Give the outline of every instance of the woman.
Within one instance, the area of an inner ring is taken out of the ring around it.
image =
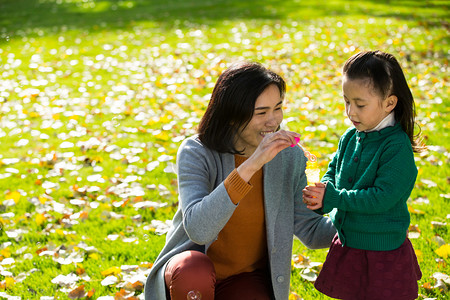
[[[219,78],[215,86],[207,109],[199,124],[198,135],[186,139],[180,146],[177,157],[177,168],[179,191],[179,208],[174,217],[172,229],[168,232],[165,246],[156,260],[146,282],[145,295],[146,300],[187,299],[188,295],[201,295],[202,299],[287,299],[289,294],[290,268],[294,233],[308,248],[322,248],[329,247],[336,231],[330,220],[308,210],[302,200],[302,190],[306,185],[305,167],[306,159],[300,147],[293,147],[300,139],[298,133],[279,130],[283,117],[282,105],[285,92],[285,82],[281,77],[257,63],[243,62],[231,66]]]

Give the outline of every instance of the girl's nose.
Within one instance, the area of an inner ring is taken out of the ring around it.
[[[347,104],[346,107],[346,112],[348,116],[350,116],[354,115],[354,110],[352,105],[351,104]]]

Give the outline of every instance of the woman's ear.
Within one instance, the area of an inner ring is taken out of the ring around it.
[[[396,106],[398,100],[397,96],[393,95],[392,95],[385,99],[385,111],[389,113],[393,111]]]

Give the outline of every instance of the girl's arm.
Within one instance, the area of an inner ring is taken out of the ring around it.
[[[335,182],[336,167],[338,159],[338,152],[336,152],[333,157],[331,161],[328,166],[328,168],[324,176],[322,177],[321,182],[325,183],[326,182],[330,182],[334,184]]]
[[[324,198],[323,211],[326,213],[330,212],[334,207],[342,210],[363,213],[377,213],[386,211],[396,205],[398,201],[407,199],[414,185],[417,174],[417,168],[414,161],[414,157],[409,145],[405,143],[401,144],[391,144],[385,148],[379,160],[378,167],[376,171],[376,177],[372,186],[366,187],[347,189],[338,189],[332,181],[327,184]]]

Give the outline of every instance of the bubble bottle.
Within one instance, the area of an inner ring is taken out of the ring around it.
[[[317,162],[317,157],[313,154],[308,151],[303,147],[299,144],[300,138],[296,137],[295,138],[296,143],[291,145],[291,147],[298,145],[303,151],[308,160],[306,164],[306,168],[305,172],[307,177],[307,184],[310,185],[314,185],[314,183],[319,182],[320,182],[320,169]]]
[[[307,177],[307,184],[310,185],[314,185],[314,183],[320,182],[320,168],[319,168],[316,156],[306,151],[305,152],[306,157],[307,155],[308,160],[306,164],[306,168],[305,172]],[[307,153],[308,154],[310,155],[308,157]]]
[[[187,293],[187,300],[201,300],[202,298],[202,297],[201,293],[197,290],[192,290]]]

